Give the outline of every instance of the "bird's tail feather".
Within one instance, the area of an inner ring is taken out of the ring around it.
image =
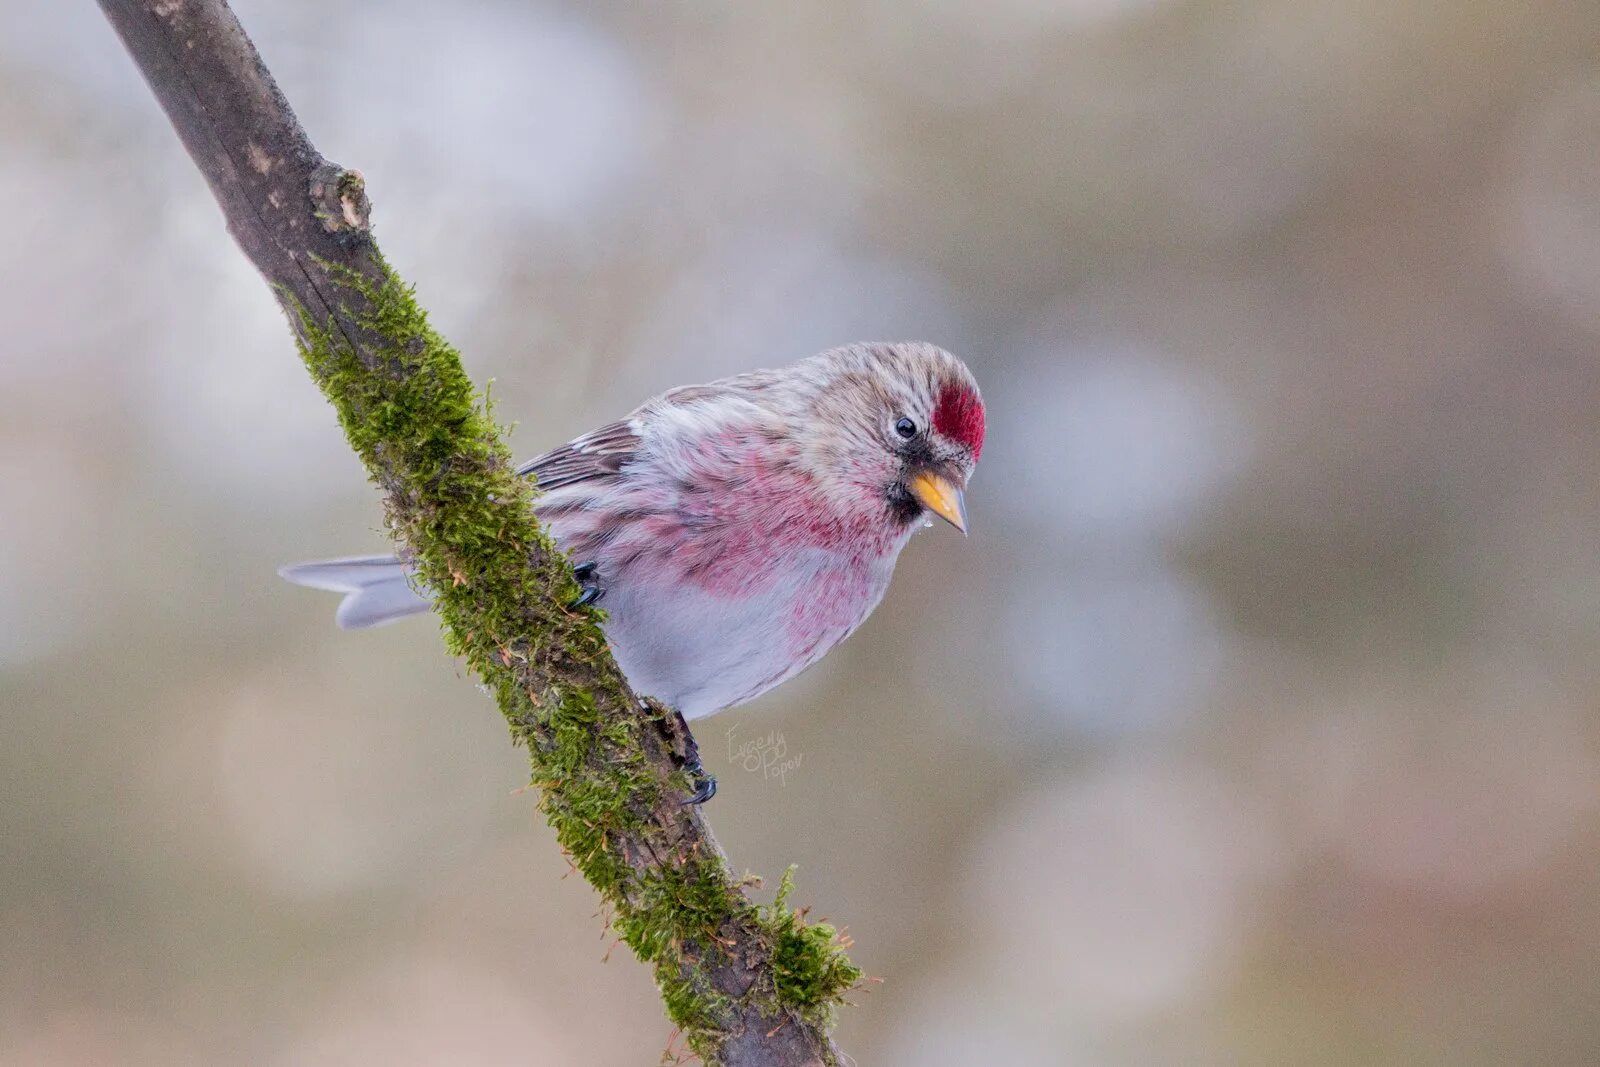
[[[408,616],[429,610],[433,601],[426,591],[418,591],[405,564],[391,556],[363,556],[289,565],[279,569],[280,576],[297,585],[346,594],[336,613],[336,623],[343,629],[363,629],[386,624]]]

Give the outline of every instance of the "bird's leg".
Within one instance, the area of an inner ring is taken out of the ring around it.
[[[698,805],[709,801],[717,792],[717,779],[705,772],[693,734],[681,712],[673,707],[670,718],[664,721],[674,746],[674,755],[691,780],[692,792],[682,803],[686,805]]]
[[[683,804],[702,805],[713,798],[717,790],[717,781],[715,777],[705,772],[699,753],[698,746],[688,725],[681,712],[674,709],[678,727],[682,730],[686,745],[685,768],[689,775],[694,790]]]
[[[580,595],[570,602],[569,607],[575,608],[592,604],[599,600],[604,592],[597,579],[597,562],[588,560],[574,567],[574,576],[580,586]]]

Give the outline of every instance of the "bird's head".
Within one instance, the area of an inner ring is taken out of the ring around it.
[[[986,412],[974,377],[959,359],[934,345],[918,342],[857,344],[833,350],[808,361],[818,425],[827,429],[806,447],[808,465],[826,494],[855,509],[879,507],[896,529],[907,529],[929,511],[965,532],[968,524],[963,495],[983,447]]]

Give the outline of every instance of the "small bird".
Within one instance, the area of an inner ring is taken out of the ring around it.
[[[518,467],[537,481],[536,515],[573,561],[582,592],[575,604],[604,603],[603,628],[618,664],[635,691],[653,696],[688,721],[750,701],[812,665],[863,623],[885,594],[898,555],[929,512],[966,533],[965,490],[983,447],[986,413],[976,382],[961,360],[930,343],[854,343],[782,367],[669,390],[625,416]],[[390,555],[297,564],[279,570],[292,583],[346,594],[335,618],[343,628],[364,629],[428,610],[431,594],[415,584],[404,562]],[[708,799],[716,784],[701,769],[685,722],[697,803]]]

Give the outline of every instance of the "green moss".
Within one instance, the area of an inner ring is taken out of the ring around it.
[[[845,945],[837,930],[830,923],[805,923],[803,910],[791,910],[786,903],[793,890],[794,865],[783,874],[773,905],[760,911],[774,946],[773,967],[775,990],[779,1003],[825,1029],[831,1028],[835,1011],[846,993],[861,982],[864,973],[848,958]]]
[[[568,562],[533,519],[531,480],[517,475],[487,406],[465,374],[458,353],[432,329],[410,290],[380,260],[376,279],[325,263],[331,279],[351,297],[339,323],[319,323],[300,313],[301,356],[335,408],[350,442],[386,495],[392,534],[410,553],[420,578],[435,594],[447,645],[493,693],[517,741],[527,746],[543,812],[572,861],[604,897],[618,933],[641,959],[653,965],[668,1013],[706,1063],[715,1062],[728,997],[716,988],[712,966],[735,934],[754,935],[769,945],[773,966],[754,990],[774,1015],[785,1009],[826,1026],[843,995],[861,977],[827,924],[809,924],[786,904],[793,878],[786,872],[773,907],[756,909],[716,856],[696,858],[681,865],[640,863],[623,842],[649,838],[656,805],[677,803],[661,795],[664,784],[648,759],[641,731],[651,720],[633,712],[593,611],[565,607],[579,592]],[[360,338],[359,353],[344,330]]]

